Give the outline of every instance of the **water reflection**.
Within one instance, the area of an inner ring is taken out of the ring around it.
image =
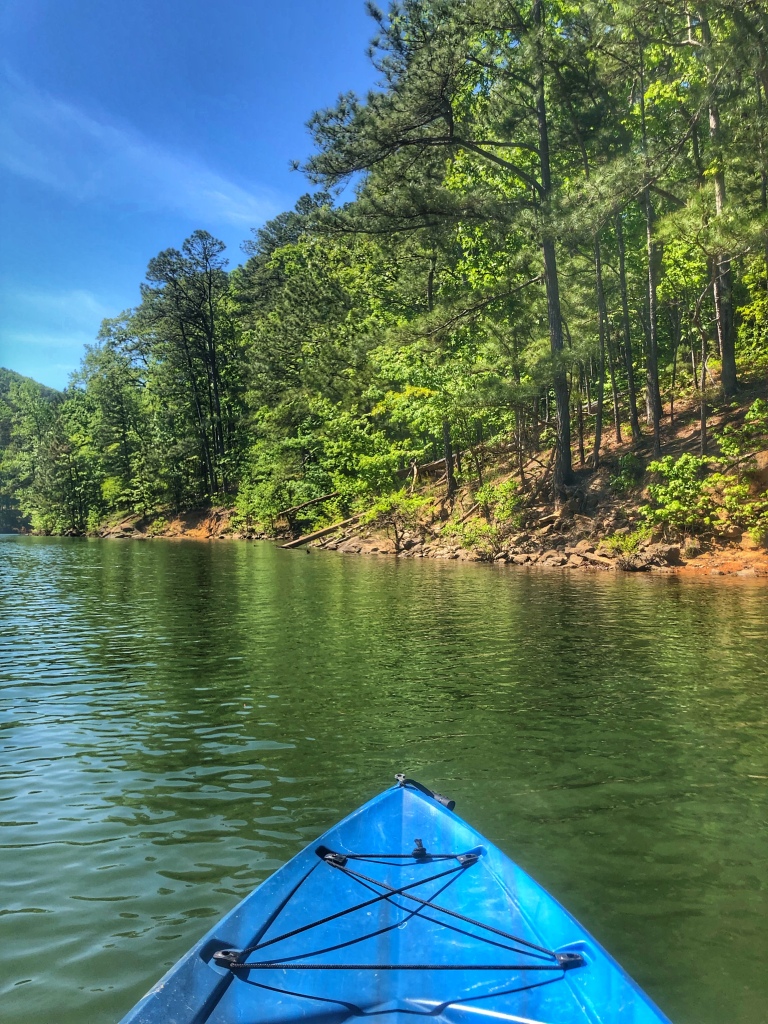
[[[459,810],[568,904],[676,1020],[755,1022],[768,1004],[768,981],[757,958],[768,937],[764,858],[768,804],[767,589],[758,583],[535,573],[496,568],[281,552],[266,545],[78,542],[7,538],[0,540],[0,638],[3,913],[10,946],[2,992],[5,1020],[112,1021],[235,900],[326,827],[404,769],[456,797]]]

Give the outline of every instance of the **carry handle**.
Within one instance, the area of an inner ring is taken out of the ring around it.
[[[410,786],[414,788],[433,799],[437,802],[452,812],[455,807],[455,801],[429,789],[425,786],[417,781],[406,777],[403,773],[398,773],[395,777],[399,785],[403,787]]]

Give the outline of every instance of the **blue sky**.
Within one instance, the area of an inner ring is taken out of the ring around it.
[[[239,247],[252,228],[292,205],[310,186],[288,164],[311,151],[305,123],[313,110],[332,104],[341,91],[366,92],[377,76],[364,54],[374,26],[359,0],[87,0],[0,0],[0,364],[60,388],[78,365],[85,345],[94,341],[101,320],[139,303],[139,288],[149,259],[162,249],[179,246],[195,228],[205,228],[226,242],[232,266],[244,259]]]

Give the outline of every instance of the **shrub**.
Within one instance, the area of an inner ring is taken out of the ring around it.
[[[405,533],[420,527],[420,517],[426,506],[430,503],[430,499],[419,495],[410,495],[404,490],[380,497],[373,506],[360,517],[360,525],[383,528],[394,543],[396,554],[401,551]]]
[[[508,535],[508,531],[493,523],[489,523],[478,519],[474,519],[464,523],[448,522],[443,530],[443,537],[454,537],[463,548],[474,551],[483,560],[492,561],[498,553],[502,550],[504,541]]]
[[[168,526],[168,522],[166,518],[162,516],[158,516],[151,522],[147,528],[147,534],[151,537],[156,537],[161,535],[165,531]]]
[[[662,482],[650,484],[649,491],[654,504],[641,507],[640,512],[647,525],[660,525],[666,529],[679,532],[700,530],[705,527],[711,527],[717,521],[715,504],[712,495],[705,486],[703,472],[709,463],[708,458],[684,454],[677,459],[667,456],[649,465],[649,471],[662,477]]]
[[[652,528],[648,525],[644,525],[629,533],[625,534],[615,534],[605,539],[605,544],[612,550],[618,554],[632,554],[636,553],[643,542],[650,539],[652,535]]]
[[[644,472],[644,466],[642,460],[636,455],[630,452],[623,455],[619,458],[618,473],[610,477],[610,486],[617,493],[622,494],[637,485]]]
[[[474,497],[483,508],[486,518],[500,525],[507,525],[519,530],[521,523],[522,498],[519,492],[518,483],[514,480],[509,480],[495,484],[486,484],[475,490]]]

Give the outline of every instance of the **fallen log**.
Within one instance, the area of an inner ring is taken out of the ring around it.
[[[293,507],[285,509],[277,513],[277,518],[285,516],[289,516],[301,510],[311,506],[331,499],[339,496],[340,492],[336,491],[307,501],[303,503]]]
[[[284,549],[289,549],[301,546],[311,541],[328,535],[343,527],[356,523],[360,518],[362,514],[357,514],[347,519],[300,537],[285,544],[279,545]]]

